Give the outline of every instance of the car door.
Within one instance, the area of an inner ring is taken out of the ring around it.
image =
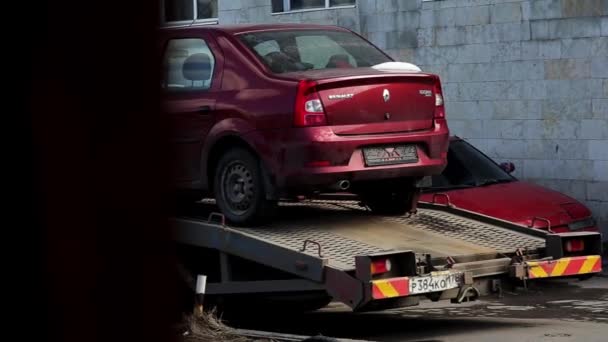
[[[220,88],[220,84],[223,60],[221,52],[210,33],[197,29],[194,34],[174,34],[167,37],[164,45],[162,85],[165,111],[169,117],[171,136],[171,142],[173,161],[172,166],[174,179],[180,188],[198,188],[201,184],[200,180],[205,176],[201,167],[201,153],[203,143],[215,120],[216,97]]]

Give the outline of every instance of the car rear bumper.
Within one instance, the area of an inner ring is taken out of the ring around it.
[[[363,160],[362,150],[358,148],[353,151],[352,157],[347,165],[320,167],[304,167],[297,169],[292,169],[282,177],[283,183],[282,185],[288,187],[311,186],[319,186],[330,185],[342,180],[346,180],[353,182],[406,177],[419,177],[441,173],[445,166],[445,162],[440,158],[434,159],[430,158],[419,148],[418,154],[420,159],[417,163],[411,163],[381,166],[367,167]]]
[[[330,127],[291,128],[282,132],[280,142],[271,147],[277,157],[269,161],[276,185],[280,188],[320,188],[326,191],[325,187],[342,180],[348,180],[352,182],[405,177],[419,177],[441,173],[447,162],[447,150],[449,142],[449,131],[444,121],[435,124],[432,130],[402,133],[347,136],[335,134]],[[366,166],[363,154],[363,148],[369,146],[393,146],[399,144],[412,144],[416,146],[418,157],[418,162],[379,166]]]

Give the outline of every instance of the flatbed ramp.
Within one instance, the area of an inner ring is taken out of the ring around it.
[[[288,204],[283,209],[282,218],[272,224],[256,228],[235,228],[247,234],[296,251],[302,251],[304,241],[309,240],[321,246],[321,255],[328,259],[329,265],[346,271],[355,270],[355,256],[380,253],[392,250],[411,250],[418,254],[430,254],[434,257],[470,257],[474,255],[488,255],[500,253],[512,253],[518,248],[532,250],[544,248],[545,242],[543,237],[517,232],[442,211],[422,208],[413,217],[386,217],[374,215],[354,202],[315,201],[306,203]],[[304,252],[310,255],[318,255],[318,245],[308,246]]]
[[[477,214],[442,205],[422,204],[417,214],[410,216],[377,216],[353,201],[318,201],[282,202],[278,216],[271,224],[255,227],[229,227],[224,224],[222,215],[212,213],[215,209],[212,202],[203,203],[189,214],[174,220],[176,240],[181,244],[219,251],[220,275],[210,283],[208,294],[249,293],[264,293],[322,291],[357,310],[365,310],[417,304],[421,295],[435,300],[450,299],[458,301],[479,295],[482,277],[511,275],[521,279],[529,278],[526,262],[545,263],[563,257],[562,237],[542,231],[530,229]],[[578,233],[577,237],[587,239],[593,256],[600,254],[594,243],[600,240],[598,233]],[[587,273],[600,272],[592,267],[586,267]]]

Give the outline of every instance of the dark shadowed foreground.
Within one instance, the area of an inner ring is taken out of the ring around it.
[[[4,161],[5,169],[15,173],[5,184],[15,188],[14,196],[7,196],[16,210],[9,210],[11,226],[5,225],[4,250],[10,249],[10,272],[3,273],[3,281],[15,288],[7,297],[17,303],[9,316],[19,324],[9,324],[16,332],[17,339],[36,341],[170,341],[176,339],[171,327],[175,315],[172,252],[166,222],[165,177],[168,160],[164,150],[165,139],[163,117],[159,109],[159,71],[156,52],[157,2],[148,0],[87,2],[70,0],[32,2],[12,1],[3,10],[5,25],[11,18],[19,21],[6,26],[5,56],[10,59],[3,67],[3,80],[11,92],[3,104],[5,136],[16,133],[7,145],[15,161]]]

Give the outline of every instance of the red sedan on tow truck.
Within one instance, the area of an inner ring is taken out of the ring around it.
[[[162,30],[160,45],[163,58],[163,102],[170,125],[173,178],[180,197],[194,201],[212,193],[225,218],[234,224],[254,223],[271,217],[278,200],[317,193],[351,191],[359,195],[370,209],[383,214],[403,214],[414,209],[423,177],[440,173],[445,167],[449,135],[440,80],[437,75],[422,72],[418,67],[396,61],[356,33],[340,27],[300,24],[275,24],[166,28]]]
[[[441,175],[432,177],[432,186],[424,190],[419,201],[433,203],[446,204],[529,227],[553,231],[558,233],[573,231],[598,231],[597,225],[590,210],[577,200],[556,191],[534,184],[521,181],[511,175],[515,168],[512,163],[498,164],[467,142],[457,137],[452,137],[448,153],[448,165]]]

